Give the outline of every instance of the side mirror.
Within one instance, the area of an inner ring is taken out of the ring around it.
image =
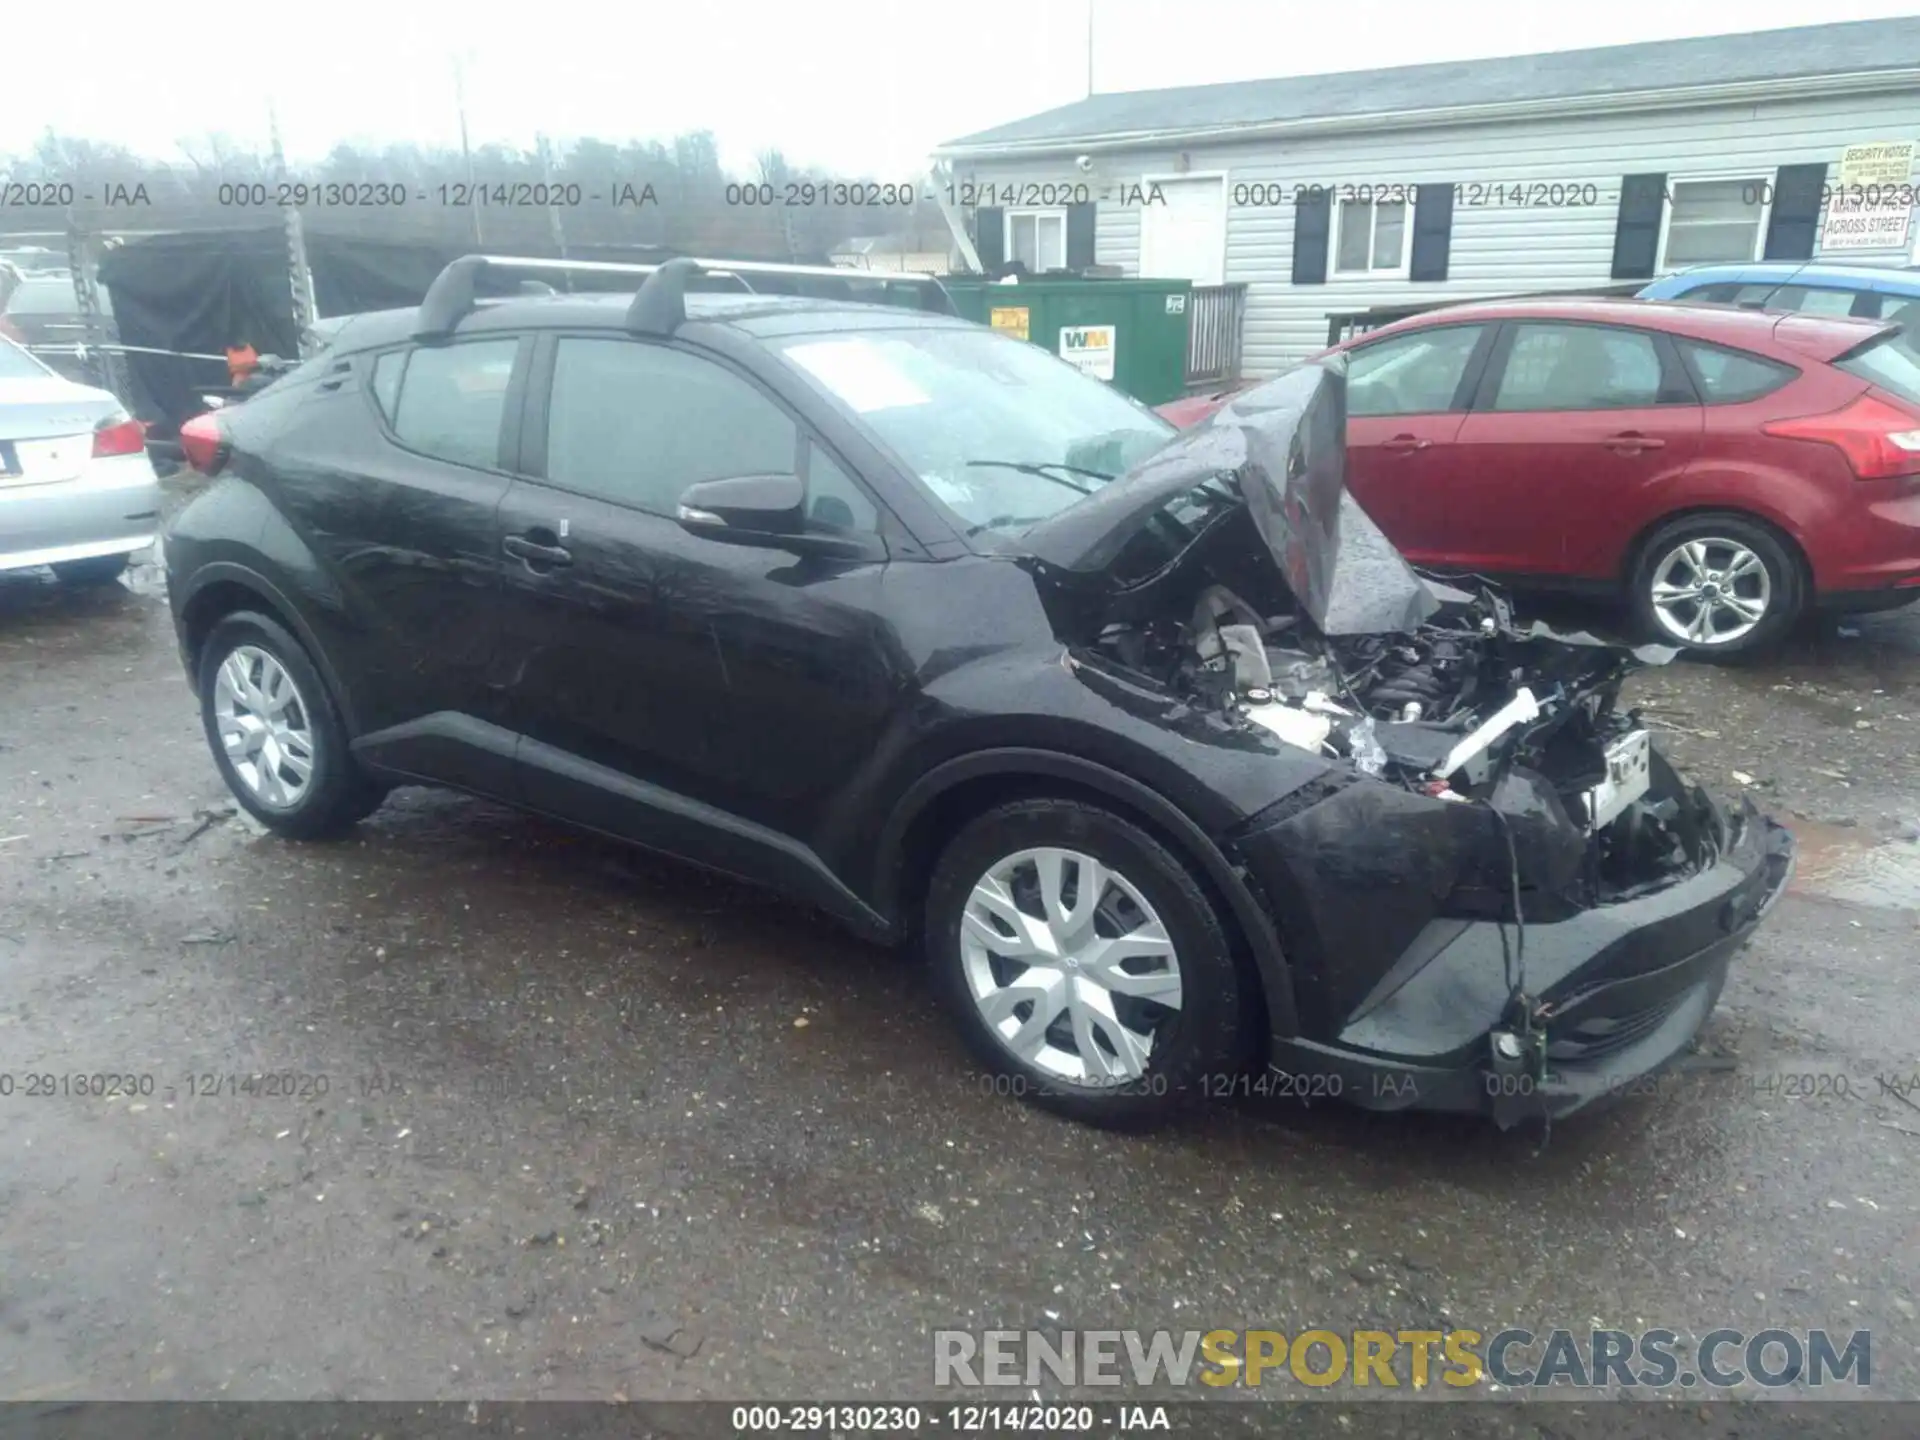
[[[779,544],[806,531],[805,486],[796,474],[768,474],[726,478],[693,484],[683,493],[678,508],[678,521],[689,533],[724,542],[763,546]]]

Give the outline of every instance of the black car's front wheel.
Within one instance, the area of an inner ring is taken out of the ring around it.
[[[378,807],[384,792],[361,774],[348,749],[347,736],[324,685],[301,645],[284,627],[265,615],[243,612],[227,616],[216,625],[202,647],[199,662],[199,689],[206,735],[224,777],[239,803],[270,829],[293,838],[318,838],[343,832]]]
[[[1130,821],[1096,806],[1058,798],[1007,803],[973,820],[954,837],[937,864],[928,895],[926,941],[938,982],[972,1049],[1006,1091],[1089,1123],[1129,1127],[1163,1121],[1244,1063],[1250,1044],[1249,999],[1221,918],[1191,873],[1164,845]]]

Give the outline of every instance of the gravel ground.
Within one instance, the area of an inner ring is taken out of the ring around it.
[[[1717,788],[1751,787],[1804,841],[1802,876],[1738,966],[1703,1042],[1709,1064],[1601,1115],[1505,1137],[1480,1124],[1259,1101],[1213,1107],[1176,1132],[1135,1139],[1074,1127],[987,1092],[933,1006],[917,966],[779,901],[470,799],[405,790],[348,841],[296,847],[237,818],[208,756],[150,574],[102,591],[65,592],[32,576],[0,582],[0,1070],[153,1076],[151,1095],[0,1099],[0,1398],[840,1398],[932,1395],[932,1331],[939,1328],[1617,1326],[1871,1329],[1877,1396],[1919,1399],[1920,1107],[1876,1082],[1919,1070],[1920,786],[1909,741],[1920,714],[1920,613],[1864,619],[1743,667],[1676,664],[1633,682],[1679,764]],[[1833,1076],[1802,1096],[1779,1076]]]

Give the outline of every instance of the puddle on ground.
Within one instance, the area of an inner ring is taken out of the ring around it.
[[[1879,908],[1920,910],[1920,843],[1901,840],[1878,843],[1858,829],[1801,820],[1784,821],[1798,843],[1798,865],[1792,888],[1797,891]]]

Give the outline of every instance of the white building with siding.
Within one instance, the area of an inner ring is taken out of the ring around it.
[[[1271,374],[1327,344],[1330,316],[1501,295],[1622,288],[1697,262],[1818,257],[1897,265],[1912,264],[1911,241],[1897,249],[1826,251],[1820,225],[1847,146],[1920,138],[1920,19],[1899,18],[1498,59],[1095,96],[940,146],[961,204],[973,201],[982,263],[1022,260],[1030,270],[1102,264],[1129,274],[1190,279],[1244,305],[1240,366],[1247,375]]]

